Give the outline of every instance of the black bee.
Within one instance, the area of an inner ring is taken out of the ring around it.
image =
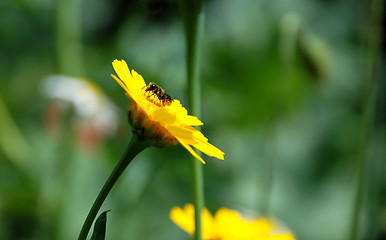
[[[166,104],[167,106],[171,104],[173,100],[173,98],[168,95],[161,87],[156,84],[152,82],[148,85],[146,86],[145,91],[148,95],[149,96],[151,96],[156,95],[157,97],[165,107]],[[151,95],[149,95],[149,93],[150,91]]]

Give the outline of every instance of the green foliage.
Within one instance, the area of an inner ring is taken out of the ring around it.
[[[106,231],[107,217],[107,212],[109,212],[109,209],[108,211],[104,211],[104,212],[100,214],[96,221],[94,226],[94,230],[92,236],[91,235],[91,240],[105,240]]]
[[[362,97],[366,63],[365,52],[368,12],[359,1],[250,1],[213,0],[205,2],[206,19],[202,60],[202,111],[203,131],[213,144],[225,152],[225,161],[207,158],[204,170],[206,204],[210,211],[223,206],[254,214],[267,213],[276,217],[294,231],[298,239],[335,240],[347,238],[355,189],[355,165],[362,112]],[[176,5],[171,1],[156,10],[146,9],[142,6],[154,1],[97,1],[83,0],[81,4],[81,36],[84,76],[70,76],[84,78],[101,87],[104,96],[115,102],[118,122],[115,130],[108,135],[100,134],[87,128],[92,122],[77,115],[73,105],[48,98],[42,92],[42,78],[61,72],[58,65],[56,7],[53,1],[1,1],[0,6],[0,96],[2,103],[0,117],[0,137],[0,239],[75,239],[91,205],[109,174],[123,153],[131,136],[126,114],[127,99],[122,90],[110,76],[112,60],[123,58],[148,81],[159,83],[173,97],[185,102],[185,48],[183,25]],[[168,218],[170,207],[191,202],[188,154],[180,145],[164,149],[148,149],[139,155],[119,180],[103,206],[114,211],[109,218],[109,228],[106,239],[188,239]],[[383,80],[376,102],[374,132],[364,152],[369,164],[363,222],[367,236],[380,237],[385,221],[383,216],[386,184],[384,176],[385,136],[385,99],[382,93]],[[385,79],[384,62],[379,67],[380,79]]]

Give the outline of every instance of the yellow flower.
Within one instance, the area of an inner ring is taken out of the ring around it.
[[[277,231],[277,224],[265,218],[255,219],[246,219],[242,217],[238,211],[232,210],[225,208],[220,208],[213,217],[205,207],[202,212],[202,239],[205,240],[295,240],[293,234],[289,232]],[[173,222],[192,236],[195,232],[194,213],[194,206],[191,204],[186,204],[184,209],[177,207],[173,207],[170,213],[170,217]]]
[[[112,75],[112,76],[126,92],[126,96],[130,98],[131,102],[129,105],[129,121],[133,128],[133,132],[142,140],[149,141],[155,146],[162,147],[174,144],[178,142],[189,151],[189,152],[203,163],[205,162],[192,148],[192,146],[209,156],[213,156],[219,159],[224,159],[224,153],[214,146],[209,143],[207,138],[199,131],[192,126],[204,125],[197,117],[188,115],[187,111],[178,100],[174,99],[171,101],[163,101],[153,92],[149,91],[145,82],[141,75],[134,70],[130,71],[124,60],[114,60],[112,64],[118,76]]]

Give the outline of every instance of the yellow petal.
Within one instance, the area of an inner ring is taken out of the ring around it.
[[[293,234],[291,233],[280,233],[272,235],[267,238],[269,240],[295,240],[295,238]]]
[[[204,124],[197,118],[197,117],[189,115],[185,115],[187,116],[181,116],[180,119],[181,122],[186,125],[195,126],[199,126]]]
[[[205,154],[209,156],[215,157],[219,159],[224,160],[224,152],[223,152],[213,145],[207,142],[204,142],[200,141],[197,143],[192,145],[196,148]]]
[[[191,129],[193,132],[195,140],[196,139],[200,141],[207,142],[208,140],[200,131],[195,128],[191,126],[186,126],[186,128]]]
[[[247,240],[260,239],[265,239],[265,237],[268,237],[268,233],[272,228],[264,228],[267,227],[263,225],[264,229],[259,229],[260,226],[256,226],[255,222],[247,219],[242,218],[239,212],[225,208],[221,208],[216,212],[215,216],[216,226],[218,230],[219,234],[221,234],[221,239],[243,239]],[[264,230],[264,234],[260,233]]]
[[[138,91],[134,80],[133,79],[129,69],[125,61],[124,60],[118,61],[120,60],[114,60],[112,64],[113,64],[113,67],[116,72],[118,76],[118,79],[116,76],[112,75],[115,80],[120,84],[122,88],[124,88],[127,93],[129,93],[130,97],[133,98],[137,98],[136,96]]]
[[[194,137],[193,131],[189,129],[183,127],[179,127],[174,125],[170,125],[166,127],[169,132],[174,136],[177,138],[179,138],[184,141],[185,144],[192,145],[198,143],[198,142]]]
[[[134,82],[137,85],[136,88],[142,90],[146,85],[146,84],[142,76],[136,72],[136,71],[132,69],[132,71],[131,71]]]
[[[183,210],[179,207],[173,207],[170,213],[170,217],[173,222],[178,226],[184,230],[191,235],[193,235],[195,230],[195,226],[194,219],[194,208],[192,204],[187,204]]]
[[[155,110],[150,112],[150,116],[151,116],[153,120],[163,124],[164,126],[168,126],[176,122],[177,121],[177,117],[175,115],[171,114],[164,108],[157,107]]]
[[[172,103],[170,103],[172,104],[166,107],[170,112],[176,113],[174,114],[180,113],[184,114],[185,110],[186,111],[185,115],[187,114],[187,110],[183,107],[182,106],[179,100],[175,99],[174,99]]]
[[[191,145],[192,145],[199,150],[209,156],[213,156],[219,159],[224,160],[224,152],[223,152],[213,145],[209,143],[208,144],[208,140],[201,132],[194,128],[189,126],[186,126],[186,128],[191,129],[193,133],[193,137],[197,140],[196,143],[190,144]]]
[[[207,239],[217,239],[217,233],[215,227],[215,222],[213,217],[211,213],[209,212],[207,208],[204,208],[202,212],[201,218],[202,222],[202,237],[204,240]]]
[[[115,59],[112,64],[114,69],[118,76],[124,83],[127,87],[129,89],[133,90],[133,87],[136,85],[133,85],[133,79],[128,66],[124,60],[119,60]]]
[[[137,94],[128,88],[127,87],[124,83],[124,82],[119,79],[119,78],[112,74],[111,75],[119,84],[126,92],[125,95],[130,99],[136,102],[136,103],[140,103],[141,101],[141,97]]]
[[[175,224],[184,230],[191,235],[193,235],[195,231],[194,210],[194,206],[191,204],[186,204],[184,209],[177,207],[173,207],[170,213],[170,217]],[[201,215],[202,227],[202,239],[217,239],[216,236],[217,236],[214,225],[214,218],[210,213],[207,208],[204,208]]]
[[[129,90],[125,84],[124,85],[124,81],[123,83],[119,78],[112,74],[111,75],[122,88],[127,92],[129,92]]]
[[[188,115],[187,110],[181,105],[180,101],[175,99],[170,106],[166,106],[167,110],[173,114],[177,115],[181,124],[196,126],[203,125],[203,124],[198,118],[194,116]]]
[[[266,218],[261,218],[254,221],[253,224],[256,234],[261,235],[267,235],[274,227],[274,225]]]
[[[187,149],[190,153],[204,164],[205,164],[205,162],[194,150],[181,139],[180,138],[176,138],[180,143],[181,145]]]
[[[196,129],[192,127],[186,127],[184,128],[171,125],[166,127],[170,133],[178,139],[179,139],[185,143],[183,144],[192,145],[199,150],[205,154],[209,156],[213,156],[219,159],[225,160],[224,159],[224,153],[220,150],[211,144],[207,142],[207,138],[200,132]]]

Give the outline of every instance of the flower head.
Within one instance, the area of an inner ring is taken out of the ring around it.
[[[197,117],[188,115],[187,111],[178,100],[172,99],[157,85],[153,83],[147,85],[141,75],[134,70],[130,71],[124,60],[114,60],[112,64],[118,76],[112,75],[112,76],[126,92],[126,96],[130,98],[131,102],[129,105],[129,122],[133,128],[133,132],[141,139],[149,142],[155,146],[162,147],[175,144],[178,142],[189,151],[189,152],[203,163],[205,163],[203,159],[190,147],[193,146],[202,152],[209,156],[213,156],[220,159],[224,159],[224,153],[214,146],[209,143],[207,138],[199,131],[192,126],[204,125]]]
[[[52,100],[47,111],[47,125],[49,129],[54,135],[59,134],[58,130],[65,119],[63,114],[73,109],[73,113],[71,121],[72,125],[76,129],[75,133],[77,138],[79,138],[81,145],[88,148],[94,146],[101,141],[116,133],[119,124],[119,120],[116,106],[107,96],[100,87],[96,85],[93,81],[87,79],[77,78],[65,75],[51,75],[44,78],[41,83],[41,90],[43,95]]]
[[[202,239],[205,240],[296,240],[291,232],[277,231],[277,224],[265,218],[255,219],[247,219],[242,217],[238,211],[232,210],[225,208],[220,208],[213,217],[205,207],[202,212]],[[174,223],[184,230],[192,236],[195,232],[194,215],[194,206],[191,204],[186,204],[184,209],[177,207],[171,208],[170,217]]]

